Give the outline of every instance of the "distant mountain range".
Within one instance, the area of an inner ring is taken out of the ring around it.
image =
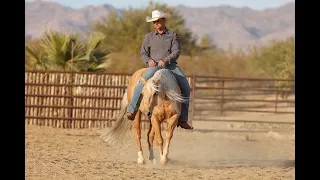
[[[230,42],[236,48],[240,47],[244,48],[249,45],[258,44],[265,44],[274,39],[278,40],[282,40],[294,35],[295,29],[295,3],[289,3],[277,8],[267,9],[259,11],[248,8],[237,8],[229,6],[222,6],[202,8],[196,8],[180,5],[175,7],[186,20],[186,26],[191,29],[194,34],[198,37],[208,34],[220,48],[228,48]],[[117,9],[110,5],[94,6],[87,6],[79,9],[75,9],[51,2],[37,0],[39,1],[25,2],[25,32],[26,36],[39,37],[45,29],[49,28],[62,31],[75,31],[81,34],[88,30],[88,25],[92,22],[106,16],[113,11],[121,12],[123,10]]]

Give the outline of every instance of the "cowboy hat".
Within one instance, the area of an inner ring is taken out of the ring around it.
[[[162,18],[168,18],[169,16],[169,14],[162,12],[164,11],[159,10],[156,10],[152,11],[152,17],[148,16],[146,18],[146,22],[152,22]]]

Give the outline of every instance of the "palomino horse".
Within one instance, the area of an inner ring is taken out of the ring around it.
[[[166,162],[169,151],[170,142],[173,136],[173,131],[177,125],[182,103],[183,103],[189,99],[182,98],[180,89],[174,76],[168,69],[161,69],[156,72],[153,77],[146,82],[142,76],[147,69],[143,68],[135,72],[131,77],[125,94],[122,100],[120,112],[116,116],[116,122],[110,129],[106,129],[101,132],[102,139],[109,143],[116,143],[123,139],[125,132],[131,128],[132,122],[125,117],[124,117],[126,113],[128,104],[131,100],[135,88],[141,78],[144,85],[142,92],[143,96],[139,109],[133,121],[133,126],[138,148],[138,156],[137,163],[141,164],[145,162],[141,145],[141,131],[140,126],[142,113],[148,115],[149,112],[152,112],[150,120],[151,124],[148,133],[149,160],[154,163],[156,162],[153,151],[154,134],[156,137],[156,141],[158,145],[160,156],[160,161],[163,166]],[[161,124],[165,119],[167,122],[166,144],[163,150],[163,141],[161,133]]]

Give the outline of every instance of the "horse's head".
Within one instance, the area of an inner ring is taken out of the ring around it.
[[[151,78],[147,81],[146,81],[143,79],[142,81],[144,85],[143,90],[142,88],[143,99],[141,103],[146,109],[147,111],[151,111],[154,107],[155,106],[157,101],[156,96],[158,93],[158,87],[160,82],[161,76],[160,76],[156,78]]]
[[[142,91],[144,97],[142,102],[145,108],[146,111],[148,106],[150,110],[148,111],[153,110],[154,106],[160,103],[164,100],[167,99],[171,101],[174,105],[176,113],[180,113],[179,106],[178,108],[178,103],[183,103],[181,102],[187,101],[182,97],[179,86],[174,76],[169,70],[165,69],[159,69],[154,75],[154,76],[147,81],[144,82],[145,85]]]

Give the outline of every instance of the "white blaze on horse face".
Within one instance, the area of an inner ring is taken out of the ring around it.
[[[143,97],[143,98],[141,102],[140,110],[144,112],[149,112],[150,108],[148,107],[150,107],[150,103],[152,96],[152,95],[146,87],[144,87],[142,91]]]
[[[150,111],[149,109],[150,113],[156,105],[157,103],[157,98],[154,94],[153,97],[152,95],[150,99],[149,103],[150,102],[149,107]]]
[[[143,107],[141,109],[142,111],[147,112],[151,112],[156,104],[157,102],[154,95],[156,92],[150,85],[151,82],[149,80],[148,82],[143,88],[142,92],[143,96],[143,100],[142,100],[141,104],[143,104]]]

